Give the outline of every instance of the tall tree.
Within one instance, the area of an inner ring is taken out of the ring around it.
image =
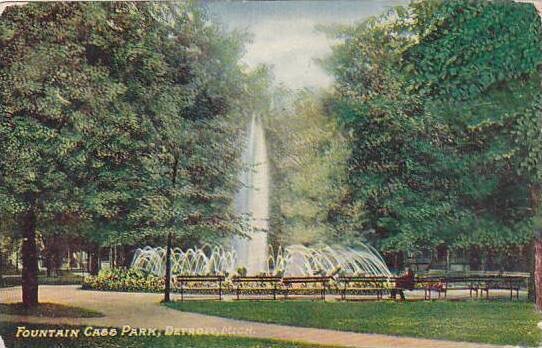
[[[476,245],[489,249],[503,249],[515,245],[526,245],[533,237],[532,217],[537,214],[540,182],[541,142],[539,101],[541,96],[539,69],[542,62],[541,27],[537,12],[532,5],[506,2],[473,2],[455,1],[442,3],[430,8],[420,3],[412,5],[412,10],[418,20],[413,24],[417,34],[417,43],[408,49],[404,56],[407,75],[413,84],[413,89],[424,98],[426,110],[434,115],[439,123],[447,126],[452,139],[453,155],[458,158],[461,169],[456,188],[459,207],[464,211],[455,244],[465,247]]]
[[[127,212],[140,184],[141,159],[146,149],[147,125],[127,99],[127,87],[118,77],[118,69],[136,64],[125,56],[121,59],[126,47],[136,47],[141,41],[143,20],[140,8],[133,4],[49,3],[11,7],[5,10],[0,20],[0,95],[2,102],[0,113],[0,214],[14,220],[14,226],[23,236],[23,304],[31,306],[38,302],[36,230],[43,233],[66,226],[72,230],[78,225],[101,225],[120,220]]]
[[[264,119],[267,133],[267,140],[273,179],[272,212],[272,237],[277,245],[331,243],[335,242],[339,239],[344,242],[352,242],[348,237],[351,230],[355,229],[354,224],[360,220],[352,215],[363,213],[349,204],[349,192],[345,184],[347,168],[345,163],[350,151],[346,138],[342,135],[335,119],[329,117],[326,113],[326,95],[316,94],[306,91],[297,93],[287,90],[275,92],[273,107]]]
[[[132,72],[127,71],[126,79],[130,92],[130,102],[138,107],[150,122],[151,134],[149,138],[150,150],[143,160],[145,190],[139,199],[140,207],[130,214],[130,219],[135,227],[136,234],[127,234],[139,238],[158,236],[166,239],[166,263],[164,301],[170,301],[171,268],[171,253],[174,242],[190,239],[204,241],[239,231],[239,221],[234,214],[232,200],[238,185],[237,176],[240,147],[238,140],[240,133],[243,114],[239,112],[238,100],[244,93],[244,75],[239,64],[243,37],[236,34],[227,35],[219,28],[209,23],[203,10],[187,3],[171,6],[160,6],[153,9],[153,17],[158,19],[157,23],[147,30],[145,43],[137,51],[151,69],[133,77]]]
[[[233,220],[229,211],[230,193],[236,185],[234,172],[237,147],[231,145],[238,129],[219,117],[228,115],[242,75],[238,64],[240,42],[236,37],[226,38],[217,27],[210,25],[194,6],[186,3],[176,5],[144,3],[42,3],[9,8],[3,13],[0,23],[0,95],[3,101],[0,110],[0,213],[23,232],[23,302],[30,306],[38,302],[36,230],[45,233],[52,230],[81,231],[98,245],[125,239],[151,229],[170,232],[179,230],[178,224],[185,220],[201,222],[198,226],[222,231],[220,222]],[[202,211],[193,207],[199,204],[214,212],[202,217]],[[143,207],[154,214],[142,223]],[[222,145],[226,151],[215,151]]]
[[[529,208],[529,187],[536,187],[538,179],[540,133],[536,131],[538,122],[535,102],[540,93],[537,69],[541,62],[540,23],[532,5],[495,1],[430,1],[412,3],[409,7],[393,9],[390,14],[370,20],[346,32],[346,43],[336,48],[331,64],[337,79],[338,102],[335,110],[353,137],[351,184],[358,200],[364,204],[383,247],[393,250],[414,250],[443,244],[457,248],[479,247],[488,250],[502,249],[525,244],[532,238],[533,205]]]
[[[333,106],[333,111],[351,138],[352,149],[348,165],[352,200],[357,205],[362,207],[365,213],[358,234],[369,239],[384,251],[397,252],[415,252],[421,249],[434,247],[442,242],[442,235],[439,231],[442,222],[451,219],[452,205],[445,189],[450,183],[452,173],[442,153],[442,145],[446,138],[443,131],[423,112],[422,101],[414,94],[407,91],[408,81],[402,78],[401,68],[403,47],[408,47],[413,40],[409,35],[396,35],[403,30],[404,22],[393,20],[396,11],[383,17],[371,19],[364,23],[343,33],[345,44],[337,47],[329,65],[336,78],[337,99]],[[400,19],[404,15],[401,9],[397,9]]]

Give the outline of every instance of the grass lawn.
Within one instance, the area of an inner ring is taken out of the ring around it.
[[[79,318],[100,317],[104,316],[101,313],[94,311],[77,307],[66,306],[57,304],[47,303],[40,303],[35,307],[27,308],[20,303],[6,304],[0,303],[0,313],[15,315],[24,315],[44,317],[62,317]]]
[[[306,345],[280,341],[254,339],[238,337],[218,336],[196,336],[192,335],[178,336],[144,337],[121,337],[120,334],[115,337],[102,337],[94,338],[84,337],[83,333],[84,327],[57,326],[30,324],[17,324],[0,322],[0,334],[3,338],[7,347],[11,348],[18,347],[46,348],[57,347],[96,347],[102,348],[125,347],[146,347],[159,348],[163,347],[204,348],[245,348],[249,347],[254,348],[305,348],[314,347],[314,345]],[[55,328],[68,329],[81,329],[80,338],[16,338],[17,326],[26,326],[26,328],[31,330],[38,329],[51,329]]]
[[[532,304],[518,301],[467,301],[371,302],[323,302],[301,301],[239,301],[227,302],[205,301],[187,301],[167,304],[171,308],[181,310],[244,320],[308,327],[332,329],[348,331],[441,339],[499,344],[537,346],[542,340],[542,330],[536,327],[542,316],[536,313]]]

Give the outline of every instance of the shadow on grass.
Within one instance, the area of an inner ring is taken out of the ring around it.
[[[11,303],[9,304],[0,304],[0,313],[11,315],[22,315],[29,316],[48,317],[53,318],[58,317],[81,318],[103,317],[104,315],[99,312],[82,308],[50,303],[41,303],[34,307],[27,307],[20,303]]]

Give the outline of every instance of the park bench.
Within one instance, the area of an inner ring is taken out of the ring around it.
[[[281,283],[283,277],[277,276],[234,276],[232,279],[232,283],[235,285],[236,297],[238,301],[240,298],[240,293],[244,291],[248,291],[252,294],[269,294],[270,290],[274,300],[276,299],[277,290]],[[271,285],[269,287],[265,285]]]
[[[489,290],[510,290],[510,299],[512,300],[514,297],[514,290],[516,295],[516,299],[519,299],[519,292],[522,286],[528,279],[528,277],[522,276],[508,276],[506,275],[492,276],[488,275],[490,276],[478,277],[473,280],[476,281],[481,294],[480,295],[482,298],[484,291],[486,294],[486,299],[489,299]]]
[[[443,293],[445,298],[446,295],[447,287],[446,279],[441,277],[431,276],[425,276],[421,277],[416,277],[415,284],[416,284],[415,289],[422,290],[424,291],[424,300],[431,300],[432,296],[432,292],[436,292],[438,294],[438,298],[442,298],[441,297]]]
[[[384,292],[395,286],[394,284],[390,284],[390,282],[394,282],[394,277],[376,276],[340,276],[336,279],[339,283],[341,296],[341,300],[346,300],[347,294],[356,294],[375,293],[378,299],[382,299]]]
[[[175,289],[179,291],[181,295],[181,301],[183,301],[186,290],[189,290],[189,292],[204,293],[218,293],[218,299],[222,301],[223,288],[222,286],[225,279],[224,275],[212,275],[208,276],[198,275],[182,275],[174,277],[174,285]],[[186,287],[187,284],[194,284],[194,286]]]
[[[284,298],[287,299],[290,292],[294,292],[295,290],[292,286],[295,284],[303,284],[304,288],[299,290],[313,290],[306,286],[309,284],[321,284],[321,288],[318,288],[321,299],[325,301],[326,290],[332,277],[328,276],[309,276],[305,277],[282,277],[282,283],[284,287]]]
[[[474,293],[476,297],[482,296],[485,291],[487,299],[489,296],[489,290],[494,289],[504,289],[510,291],[510,298],[513,300],[514,290],[517,298],[519,298],[519,291],[521,287],[528,279],[528,275],[510,275],[483,273],[481,274],[451,275],[418,277],[416,281],[421,285],[417,287],[425,290],[425,299],[431,299],[431,291],[437,291],[440,296],[443,292],[445,299],[449,291],[462,290],[468,290],[472,299]]]
[[[425,292],[424,299],[431,299],[431,292],[438,292],[438,297],[439,299],[443,293],[445,299],[449,291],[464,290],[468,290],[471,298],[473,297],[473,292],[478,297],[480,286],[479,288],[478,278],[467,275],[444,275],[440,276],[424,276],[418,277],[416,281],[419,285],[418,288],[423,288]]]

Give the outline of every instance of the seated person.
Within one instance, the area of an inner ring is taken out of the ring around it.
[[[390,294],[391,298],[396,299],[398,292],[402,300],[405,300],[404,290],[413,290],[415,285],[415,276],[411,269],[407,267],[405,274],[397,278],[395,282],[395,289],[392,289]]]

